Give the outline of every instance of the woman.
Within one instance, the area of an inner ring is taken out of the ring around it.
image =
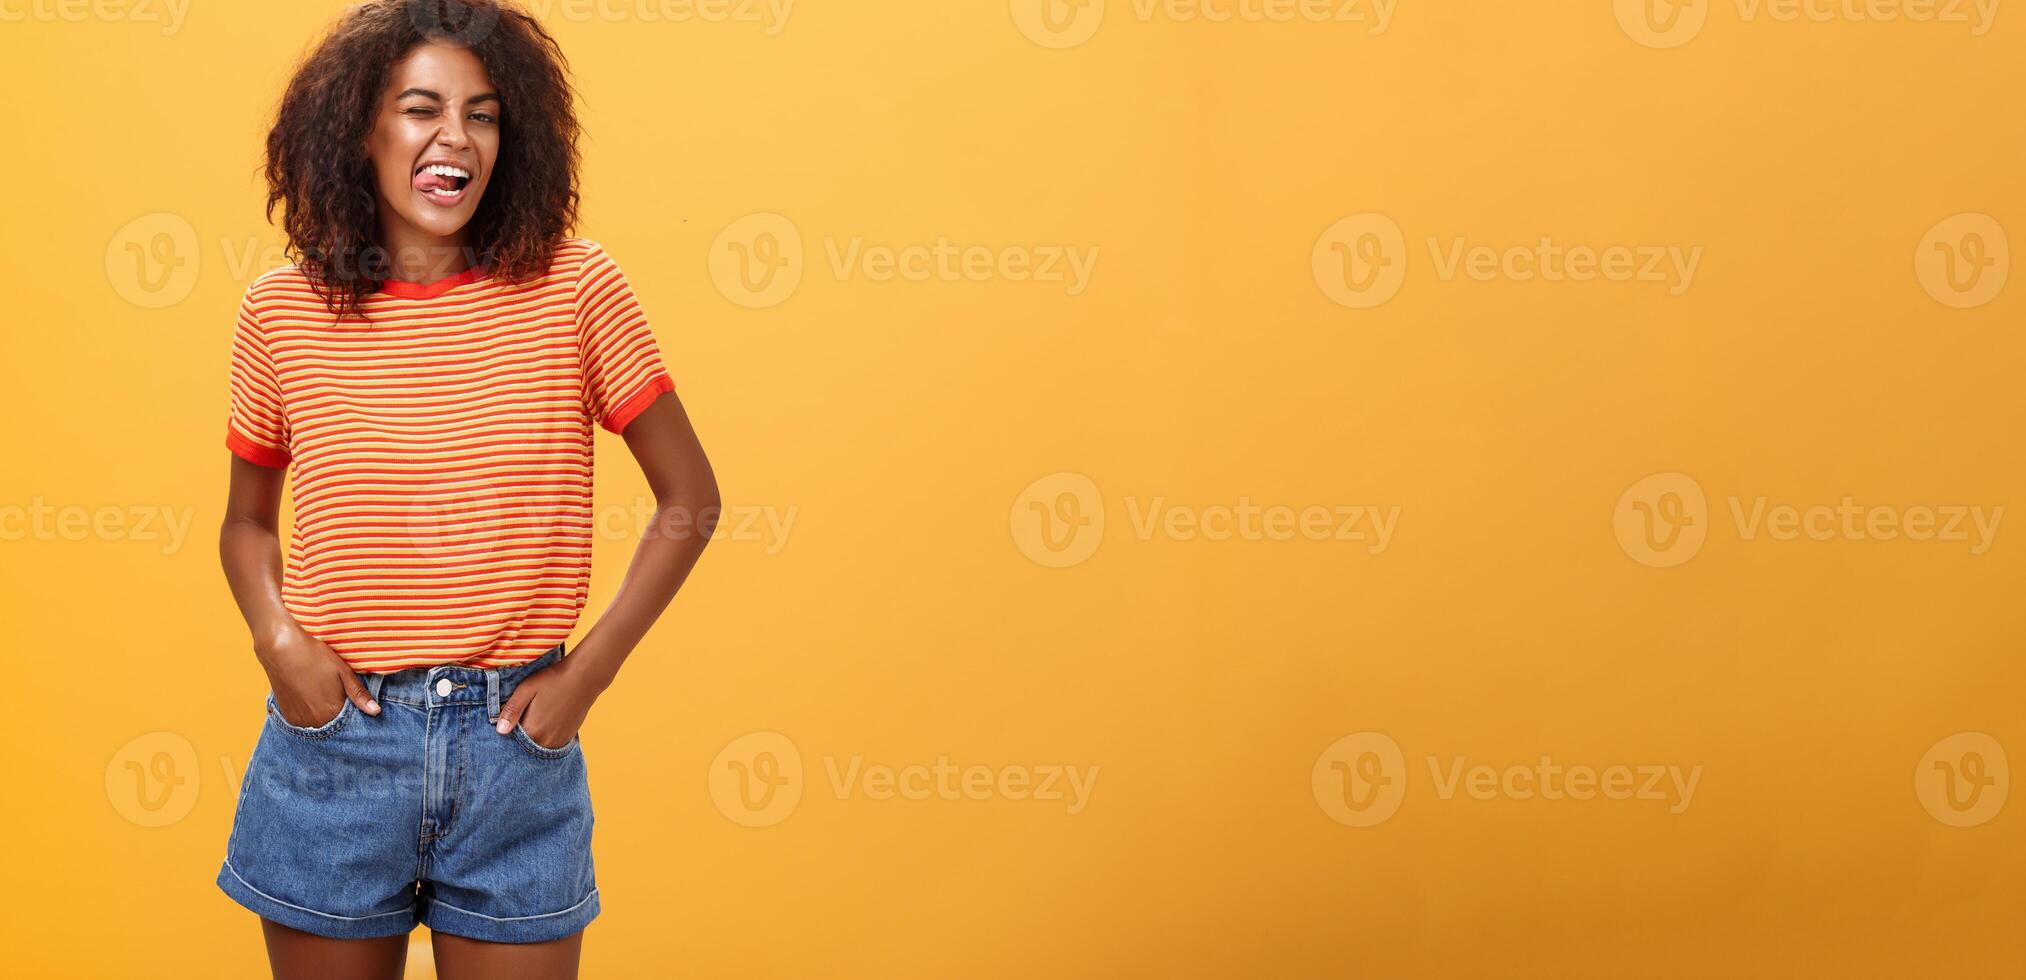
[[[566,236],[576,221],[577,126],[566,64],[553,39],[521,11],[486,0],[382,0],[353,8],[291,79],[267,142],[268,213],[280,202],[295,265],[265,273],[244,292],[231,353],[230,495],[219,546],[224,569],[270,683],[267,718],[248,768],[218,885],[260,917],[276,977],[399,977],[412,927],[428,925],[441,976],[574,977],[584,927],[600,910],[590,851],[592,814],[579,727],[699,558],[719,510],[715,480],[624,274],[596,242]],[[657,498],[656,515],[611,606],[564,656],[589,588],[593,425],[621,434]],[[283,568],[276,516],[284,472],[292,476],[293,535]]]

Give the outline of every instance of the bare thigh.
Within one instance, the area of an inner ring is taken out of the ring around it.
[[[261,918],[273,977],[279,980],[398,980],[404,973],[409,938],[406,934],[369,939],[337,939],[314,935]]]
[[[572,935],[542,943],[500,943],[480,941],[431,931],[432,948],[439,980],[497,980],[502,977],[530,980],[576,980],[583,934],[582,930]]]

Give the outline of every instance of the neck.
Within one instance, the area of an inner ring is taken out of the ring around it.
[[[453,236],[437,236],[406,225],[398,228],[382,226],[381,245],[388,257],[387,278],[406,282],[427,283],[463,272],[472,267],[475,259],[468,245],[468,236],[461,231]]]

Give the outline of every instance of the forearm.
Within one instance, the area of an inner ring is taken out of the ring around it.
[[[221,564],[235,600],[248,627],[256,654],[262,658],[282,640],[302,630],[287,610],[281,596],[282,565],[279,536],[274,528],[244,518],[228,518],[221,527],[219,542]]]
[[[614,681],[622,663],[668,606],[699,559],[715,528],[720,508],[714,485],[706,492],[679,494],[657,504],[652,521],[641,538],[616,596],[566,661],[583,672],[595,690],[603,691]]]

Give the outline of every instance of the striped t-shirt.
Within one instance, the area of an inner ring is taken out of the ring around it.
[[[593,422],[618,433],[661,394],[674,389],[649,326],[619,265],[594,241],[562,239],[545,276],[515,286],[476,268],[425,284],[391,281],[361,302],[372,323],[348,317],[340,327],[295,265],[268,271],[247,287],[238,316],[231,356],[228,448],[254,464],[289,468],[294,519],[282,584],[284,606],[306,631],[327,643],[356,671],[379,672],[442,664],[499,667],[529,662],[567,638],[586,603],[592,552]]]

